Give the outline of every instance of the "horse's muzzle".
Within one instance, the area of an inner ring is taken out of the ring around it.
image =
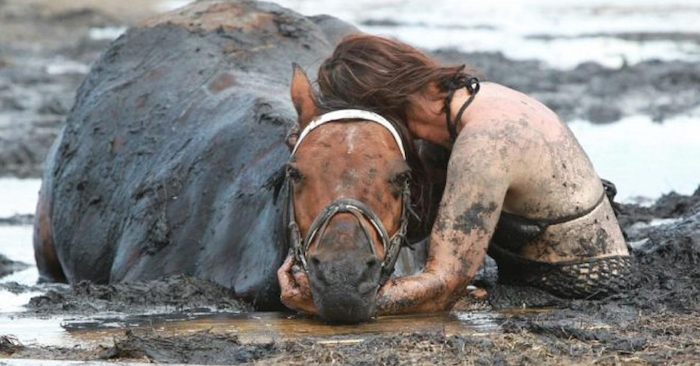
[[[378,290],[381,265],[373,255],[364,259],[358,255],[346,255],[348,256],[326,261],[321,261],[312,256],[310,262],[309,278],[315,304],[321,317],[327,321],[335,323],[358,323],[367,320],[374,315],[377,289]]]
[[[314,294],[314,301],[317,307],[319,316],[324,320],[330,323],[343,324],[355,324],[367,321],[375,314],[376,290],[365,294],[341,292],[327,292],[323,294]]]

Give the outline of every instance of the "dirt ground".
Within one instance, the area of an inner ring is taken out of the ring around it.
[[[238,336],[205,331],[183,336],[164,336],[154,330],[127,330],[106,347],[78,348],[41,347],[24,345],[0,329],[0,357],[19,358],[140,361],[162,363],[238,364],[251,363],[307,365],[336,363],[357,365],[436,364],[611,364],[700,364],[700,189],[691,196],[665,195],[653,207],[626,205],[620,218],[638,266],[638,277],[630,291],[601,301],[563,300],[528,289],[502,286],[495,282],[493,266],[487,267],[476,284],[487,291],[487,297],[467,297],[457,305],[460,311],[531,307],[546,307],[548,311],[509,317],[495,332],[459,334],[412,332],[361,336],[314,337],[266,342],[242,342]],[[155,10],[154,4],[137,1],[0,0],[0,175],[39,176],[46,151],[63,124],[86,70],[110,42],[90,37],[90,28],[115,27],[132,24]],[[537,96],[566,118],[583,118],[604,124],[635,113],[649,114],[658,120],[699,107],[697,64],[678,62],[649,62],[616,70],[589,63],[568,71],[554,71],[534,61],[512,61],[499,54],[462,54],[444,50],[435,54],[445,60],[467,59],[493,79]],[[180,276],[148,282],[102,286],[82,283],[71,286],[55,286],[44,295],[33,299],[25,316],[48,316],[109,311],[136,314],[159,307],[185,313],[199,311],[248,311],[250,307],[232,298],[228,290],[204,281]],[[0,289],[18,293],[34,290],[30,285],[2,284]],[[16,264],[0,257],[0,272],[14,272]],[[604,103],[613,95],[622,101],[614,106]],[[656,219],[671,219],[658,226]]]
[[[73,104],[75,93],[89,69],[89,65],[96,60],[111,40],[99,34],[114,28],[132,24],[156,12],[160,1],[57,0],[0,0],[0,176],[40,177],[44,159],[51,144],[62,127]]]

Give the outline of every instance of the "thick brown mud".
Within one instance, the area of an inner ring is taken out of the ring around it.
[[[126,314],[151,313],[158,310],[162,312],[211,311],[227,311],[238,312],[251,311],[252,307],[242,301],[235,299],[231,290],[208,281],[181,275],[152,281],[142,282],[118,283],[106,285],[97,285],[86,281],[67,287],[53,288],[44,295],[32,298],[27,308],[29,313],[38,315],[77,314],[86,314],[110,312],[117,312]]]
[[[488,290],[486,295],[477,290],[463,299],[452,314],[402,319],[382,318],[362,325],[339,327],[326,325],[317,320],[292,314],[284,315],[216,315],[218,311],[246,310],[245,305],[238,302],[222,287],[182,276],[150,282],[102,286],[83,283],[55,290],[33,299],[26,315],[96,314],[105,311],[138,314],[163,307],[179,314],[164,318],[132,316],[119,320],[128,326],[117,327],[104,325],[114,323],[110,319],[65,322],[64,327],[74,340],[108,340],[92,346],[68,347],[23,345],[9,334],[0,340],[1,357],[119,361],[143,361],[163,363],[234,364],[261,362],[272,364],[422,364],[426,363],[447,364],[691,364],[700,362],[700,230],[700,193],[691,196],[666,195],[652,207],[626,206],[621,221],[626,231],[636,230],[629,241],[638,267],[638,278],[627,292],[602,300],[564,300],[532,289],[498,285],[492,265],[488,264],[475,284]],[[461,314],[481,314],[490,319],[486,326],[472,328],[456,318]],[[540,311],[512,312],[524,307],[544,308]],[[190,314],[202,311],[212,312],[205,319]],[[655,224],[660,219],[672,219]]]

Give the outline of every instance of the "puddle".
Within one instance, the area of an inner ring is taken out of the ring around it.
[[[285,313],[247,313],[243,314],[223,313],[177,313],[138,315],[126,315],[118,313],[105,313],[83,317],[74,315],[45,317],[29,316],[22,311],[30,298],[40,295],[41,291],[31,291],[17,294],[0,289],[0,334],[15,336],[23,345],[90,348],[99,345],[111,345],[115,336],[123,336],[127,328],[137,331],[153,330],[160,335],[183,335],[203,331],[238,335],[242,342],[260,342],[307,337],[321,337],[362,338],[377,334],[394,334],[400,332],[442,332],[448,334],[483,334],[497,331],[499,324],[511,314],[492,312],[454,313],[443,313],[420,316],[407,316],[385,317],[358,326],[328,325],[311,318]],[[0,252],[11,259],[34,264],[31,244],[32,226],[0,226]],[[26,285],[35,285],[38,275],[33,264],[31,268],[0,279],[0,283],[16,281]]]
[[[674,191],[680,194],[690,195],[697,189],[700,182],[700,117],[677,117],[661,123],[655,123],[647,116],[632,116],[611,124],[597,125],[582,121],[573,121],[569,126],[589,156],[600,177],[613,181],[617,185],[619,199],[623,202],[632,202],[638,196],[656,199],[664,193]]]
[[[0,178],[0,218],[6,218],[15,215],[19,215],[34,214],[41,184],[41,179],[36,179]],[[1,246],[3,236],[0,234],[0,244]]]
[[[18,226],[10,226],[0,225],[0,253],[12,260],[28,264],[30,267],[7,276],[0,278],[0,283],[16,282],[23,285],[35,285],[39,277],[35,262],[32,243],[33,231],[33,227],[28,225]],[[6,297],[0,293],[0,312],[4,311],[6,301]]]
[[[110,41],[116,39],[124,33],[127,29],[127,27],[94,27],[89,29],[89,37],[90,39],[99,41],[104,40]]]
[[[137,332],[142,331],[153,331],[162,336],[180,336],[203,331],[219,334],[230,334],[238,336],[243,343],[255,343],[313,337],[328,339],[333,338],[364,338],[374,335],[407,332],[436,332],[448,335],[457,334],[465,334],[476,335],[497,332],[500,324],[515,313],[483,312],[459,313],[442,313],[422,315],[383,317],[370,322],[358,325],[328,325],[312,318],[284,313],[260,313],[230,314],[223,313],[213,314],[168,314],[164,315],[73,318],[52,317],[48,318],[29,318],[21,316],[0,316],[0,333],[14,335],[21,344],[39,346],[72,347],[92,347],[98,345],[111,345],[114,337],[123,336],[127,329]]]
[[[170,0],[166,1],[161,1],[156,7],[159,11],[166,12],[174,10],[182,7],[194,1],[192,0]]]
[[[90,66],[83,63],[78,62],[70,60],[58,59],[46,66],[46,72],[50,75],[75,74],[86,74],[90,71]]]
[[[508,0],[470,1],[467,5],[461,0],[442,0],[426,2],[412,2],[408,7],[404,1],[388,0],[358,0],[353,2],[320,0],[278,0],[281,5],[305,14],[331,14],[354,23],[366,32],[394,37],[426,49],[453,48],[465,52],[501,52],[508,57],[516,59],[540,59],[553,67],[570,68],[584,61],[594,61],[610,67],[619,67],[624,63],[631,64],[650,59],[673,60],[700,60],[700,45],[697,41],[673,37],[674,33],[697,33],[698,2],[672,0],[660,2],[656,0],[611,0],[564,0],[560,1],[536,0],[517,2]],[[631,39],[614,35],[626,33],[653,34],[663,35],[656,39]]]
[[[25,345],[41,345],[61,347],[72,347],[74,343],[65,330],[61,327],[62,319],[58,318],[29,318],[6,316],[0,316],[0,334],[9,335],[16,337],[18,341]]]

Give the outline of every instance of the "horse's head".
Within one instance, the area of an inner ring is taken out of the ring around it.
[[[376,291],[391,273],[405,234],[410,203],[409,170],[400,136],[387,121],[376,122],[382,117],[360,112],[337,111],[322,116],[313,96],[311,85],[302,70],[295,66],[291,90],[292,99],[299,116],[299,136],[291,139],[292,155],[287,168],[291,246],[296,249],[297,261],[307,271],[315,304],[321,317],[332,322],[360,322],[368,319],[374,314]]]

